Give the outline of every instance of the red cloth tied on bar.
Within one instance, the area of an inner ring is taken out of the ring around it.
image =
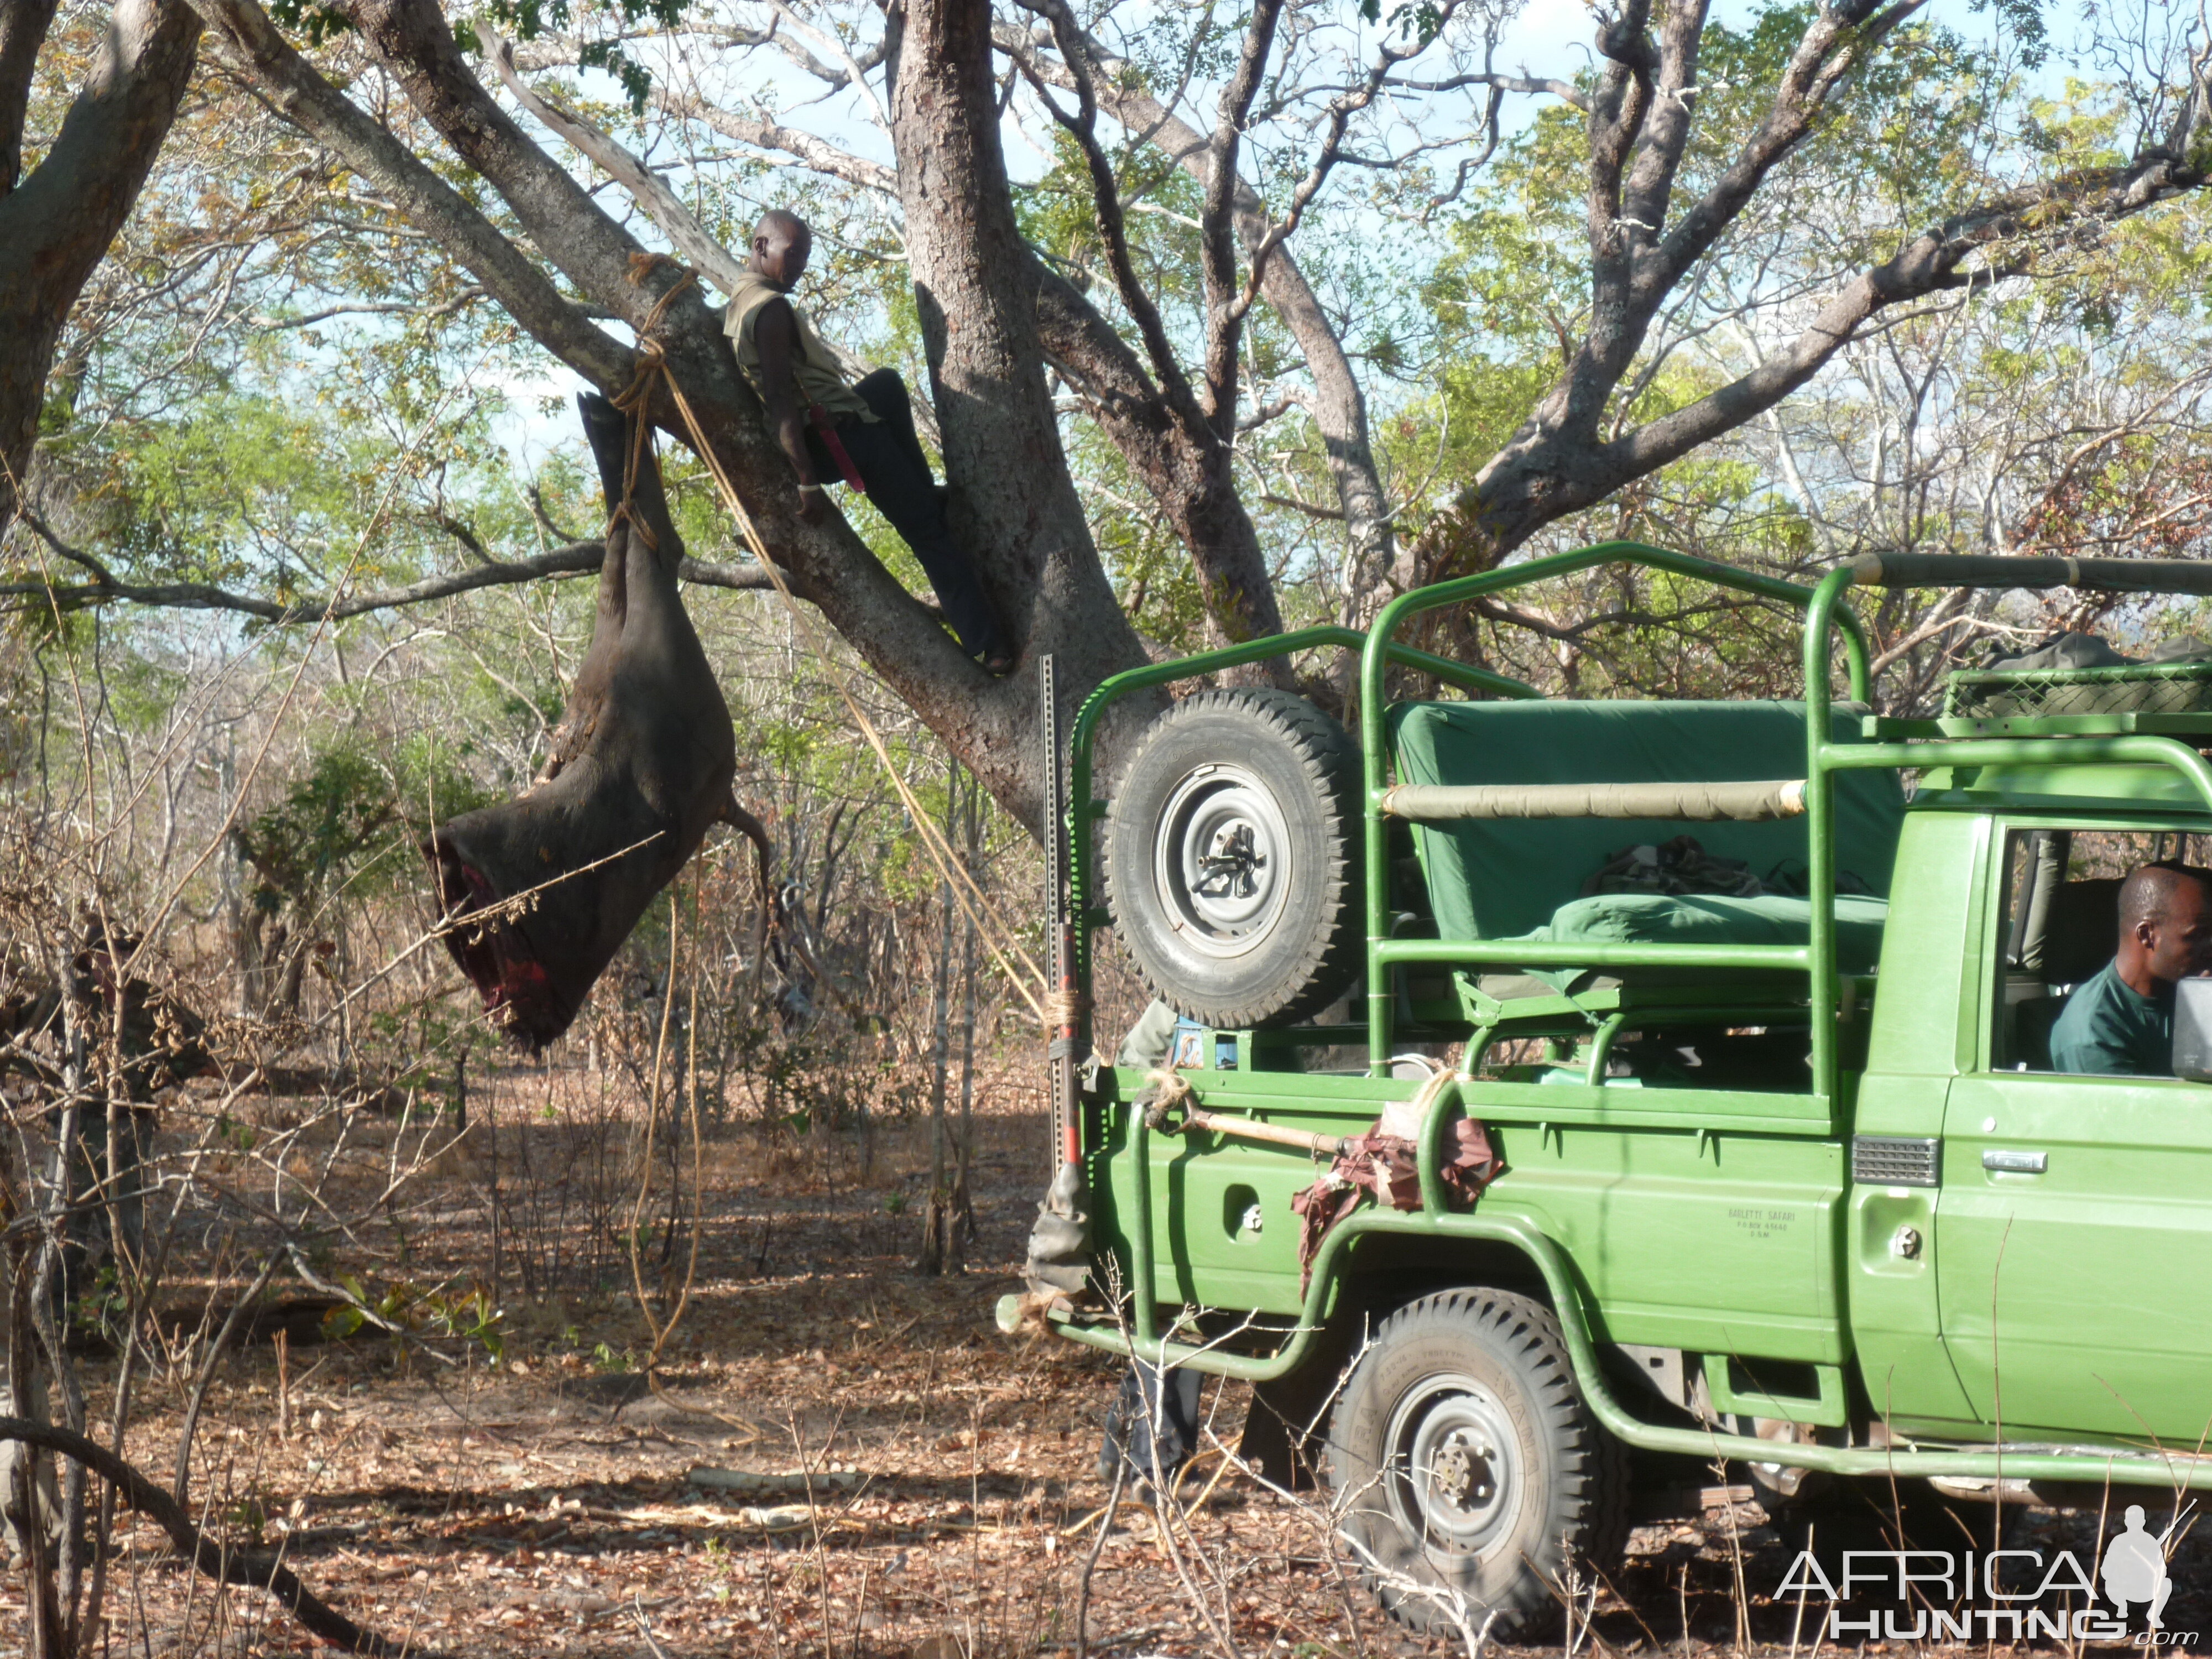
[[[1291,1201],[1293,1212],[1304,1218],[1298,1249],[1302,1295],[1310,1282],[1312,1263],[1328,1231],[1358,1207],[1364,1195],[1403,1212],[1422,1209],[1416,1145],[1410,1138],[1383,1133],[1380,1119],[1334,1160],[1329,1170]],[[1480,1122],[1464,1116],[1452,1122],[1450,1155],[1439,1170],[1443,1183],[1456,1207],[1470,1206],[1484,1188],[1504,1170]]]

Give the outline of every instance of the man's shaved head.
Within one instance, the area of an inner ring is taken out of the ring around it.
[[[763,215],[754,228],[749,266],[779,288],[787,290],[796,284],[804,273],[811,254],[812,234],[803,218],[787,210],[771,209]]]
[[[755,225],[754,238],[786,241],[811,240],[811,230],[804,219],[793,212],[778,208],[767,210]]]
[[[2118,896],[2119,939],[2114,969],[2126,984],[2145,996],[2166,995],[2173,981],[2203,974],[2212,966],[2212,890],[2198,874],[2185,868],[2154,865],[2135,869],[2124,882]]]
[[[2163,921],[2173,914],[2178,895],[2191,889],[2200,898],[2204,893],[2203,883],[2193,872],[2167,866],[2154,865],[2138,867],[2124,881],[2118,896],[2119,921],[2123,931],[2132,930],[2138,923]]]

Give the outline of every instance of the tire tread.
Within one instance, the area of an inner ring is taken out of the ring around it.
[[[1170,723],[1218,712],[1236,712],[1264,719],[1279,728],[1322,804],[1325,831],[1323,912],[1335,919],[1330,929],[1315,931],[1297,961],[1279,981],[1289,991],[1243,1004],[1194,1001],[1185,988],[1168,984],[1139,949],[1128,952],[1140,978],[1154,996],[1215,1030],[1240,1030],[1302,1019],[1329,1006],[1364,963],[1364,895],[1357,890],[1360,860],[1352,839],[1358,832],[1361,750],[1341,726],[1303,696],[1268,687],[1202,690],[1176,703],[1147,732],[1146,744]],[[1114,848],[1121,790],[1117,787],[1108,805],[1103,865],[1105,902],[1110,915],[1121,914]]]
[[[1376,1329],[1369,1358],[1415,1339],[1425,1327],[1454,1332],[1483,1327],[1517,1355],[1535,1386],[1541,1416],[1557,1427],[1558,1486],[1568,1494],[1569,1547],[1577,1556],[1607,1568],[1624,1553],[1631,1525],[1626,1498],[1631,1472],[1626,1448],[1595,1422],[1584,1405],[1555,1315],[1540,1303],[1516,1292],[1474,1285],[1431,1294],[1395,1310]],[[1376,1604],[1397,1623],[1423,1632],[1449,1627],[1435,1605],[1380,1582],[1372,1569],[1358,1562],[1359,1577]],[[1522,1573],[1508,1594],[1494,1603],[1503,1633],[1510,1634],[1557,1602],[1549,1587],[1533,1571]],[[1330,1477],[1333,1490],[1350,1477],[1341,1461],[1340,1431],[1333,1421],[1330,1437]],[[1359,1384],[1356,1371],[1337,1409],[1348,1416]]]

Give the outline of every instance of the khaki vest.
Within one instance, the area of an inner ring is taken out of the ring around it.
[[[793,302],[791,308],[796,319],[799,348],[793,361],[793,376],[802,405],[821,405],[833,418],[850,415],[871,423],[878,418],[842,377],[833,356],[802,310]],[[767,395],[754,335],[759,311],[771,301],[790,297],[749,269],[740,273],[739,286],[728,302],[724,324],[740,368],[763,398]]]

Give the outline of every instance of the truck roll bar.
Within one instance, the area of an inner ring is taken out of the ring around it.
[[[1856,585],[1891,588],[1960,587],[2042,589],[2062,586],[2111,591],[2212,595],[2212,562],[2190,560],[1883,553],[1862,554],[1847,567]]]
[[[1822,916],[1823,903],[1832,905],[1832,872],[1827,873],[1826,900],[1819,885],[1830,842],[1825,780],[1818,774],[1819,738],[1827,735],[1829,656],[1836,635],[1840,635],[1851,699],[1864,703],[1871,697],[1870,649],[1864,628],[1847,602],[1838,603],[1834,574],[1813,588],[1637,542],[1620,540],[1505,566],[1403,593],[1382,608],[1367,635],[1361,665],[1360,724],[1365,777],[1364,877],[1370,928],[1367,957],[1367,1022],[1370,1048],[1370,1076],[1389,1076],[1395,995],[1385,969],[1395,963],[1452,963],[1482,959],[1454,941],[1393,940],[1387,931],[1390,910],[1385,793],[1391,787],[1386,732],[1386,672],[1402,647],[1394,635],[1420,613],[1602,565],[1631,564],[1762,598],[1806,611],[1808,675],[1816,672],[1820,683],[1817,708],[1808,696],[1808,719],[1814,732],[1802,809],[1808,817],[1808,864],[1814,876],[1811,942],[1815,952],[1832,951],[1832,915]],[[1815,1091],[1834,1097],[1833,1034],[1828,1021],[1814,1020]],[[1815,962],[1812,974],[1813,1007],[1837,992],[1832,954],[1824,980]],[[1747,948],[1731,966],[1755,966]],[[1810,668],[1815,635],[1820,656],[1817,671]],[[1781,965],[1771,957],[1755,965]],[[1547,958],[1565,954],[1553,947]]]
[[[1572,818],[1759,822],[1800,816],[1806,811],[1805,780],[1771,780],[1724,782],[1487,786],[1396,785],[1383,791],[1379,809],[1387,816],[1422,823],[1471,820]]]

